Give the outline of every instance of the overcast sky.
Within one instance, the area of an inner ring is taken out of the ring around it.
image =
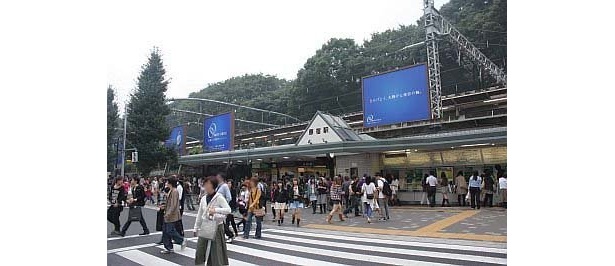
[[[169,1],[164,3],[156,1],[124,1],[122,6],[115,9],[117,13],[109,15],[107,55],[108,82],[116,88],[121,109],[136,85],[136,79],[153,46],[160,47],[167,75],[171,79],[166,97],[187,97],[189,93],[202,89],[209,83],[213,83],[247,73],[259,73],[275,75],[281,78],[294,79],[297,72],[310,57],[330,38],[353,38],[359,45],[373,33],[396,27],[401,24],[415,24],[422,14],[423,0],[365,1],[324,1],[320,0],[303,1]],[[435,7],[439,8],[449,0],[435,0]]]

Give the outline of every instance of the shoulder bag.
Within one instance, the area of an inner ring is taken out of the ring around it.
[[[136,206],[134,207],[130,207],[129,210],[129,215],[128,220],[131,221],[140,221],[142,218],[142,214],[141,207]]]
[[[202,222],[200,227],[198,231],[198,236],[209,240],[214,240],[215,236],[216,236],[217,228],[218,224],[217,223],[215,219],[214,221],[213,215],[209,214],[209,209],[211,204],[216,202],[217,198],[219,194],[216,194],[209,203],[206,207],[205,215],[206,217],[202,219]]]

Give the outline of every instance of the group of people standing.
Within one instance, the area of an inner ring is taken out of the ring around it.
[[[423,195],[421,200],[421,204],[427,203],[430,207],[435,207],[436,201],[435,197],[439,190],[442,195],[442,201],[441,206],[451,206],[448,195],[454,192],[457,196],[458,206],[465,206],[468,202],[472,209],[480,209],[481,199],[482,198],[483,207],[493,207],[494,194],[499,194],[502,207],[507,208],[507,178],[505,173],[501,169],[496,169],[497,180],[493,178],[492,172],[488,169],[481,173],[475,170],[467,180],[462,171],[459,171],[453,181],[449,182],[444,171],[442,172],[439,179],[435,176],[435,172],[431,170],[430,174],[425,174],[422,184],[423,188]]]

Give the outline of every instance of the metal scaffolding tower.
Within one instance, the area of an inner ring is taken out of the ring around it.
[[[441,38],[440,36],[446,37],[447,40],[467,57],[494,78],[499,83],[506,87],[506,73],[499,67],[489,59],[464,36],[449,22],[440,15],[438,11],[434,8],[434,0],[424,0],[424,10],[426,38],[425,43],[427,48],[428,70],[432,119],[440,119],[442,115],[441,93],[440,64],[438,49],[438,42]]]

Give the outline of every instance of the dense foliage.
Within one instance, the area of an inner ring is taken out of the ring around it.
[[[109,85],[107,91],[107,171],[112,172],[114,168],[116,160],[117,153],[114,144],[116,144],[116,138],[117,132],[116,128],[118,124],[119,115],[117,102],[116,104],[115,99],[115,94],[113,89],[111,85]]]
[[[130,101],[127,107],[127,118],[128,122],[127,131],[127,148],[137,148],[139,153],[139,161],[137,164],[137,169],[141,174],[146,175],[154,169],[158,169],[164,167],[164,163],[172,159],[172,153],[161,144],[168,136],[169,132],[169,128],[164,117],[171,113],[166,103],[165,93],[169,82],[165,76],[166,72],[164,68],[161,56],[156,48],[151,53],[146,64],[142,65],[142,70],[138,79],[137,89],[131,94]]]

